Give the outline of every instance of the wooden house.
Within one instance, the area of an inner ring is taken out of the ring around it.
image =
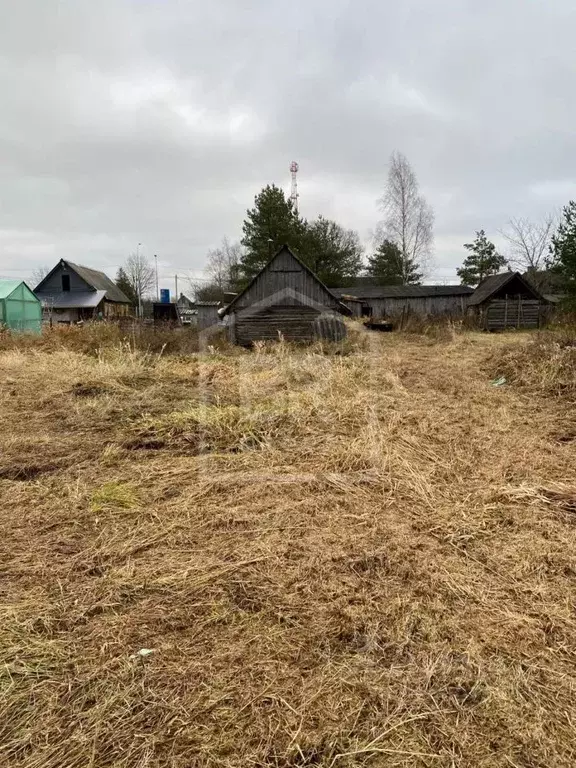
[[[487,277],[481,282],[468,301],[468,312],[478,318],[479,324],[484,330],[504,330],[508,328],[539,328],[543,323],[547,312],[551,306],[550,302],[538,291],[534,285],[518,272],[506,272]]]
[[[184,293],[181,293],[176,303],[181,323],[187,326],[196,326],[198,319],[198,310],[194,301],[187,297]]]
[[[270,261],[236,297],[219,313],[227,325],[230,339],[233,343],[247,346],[258,340],[278,340],[280,336],[289,341],[311,341],[317,339],[340,340],[346,336],[346,328],[340,316],[353,314],[287,246],[283,246]]]
[[[69,324],[83,320],[100,319],[113,319],[129,315],[132,309],[130,300],[106,274],[62,259],[37,286],[34,293],[42,303],[44,318],[57,323]]]
[[[473,294],[474,289],[468,286],[456,285],[379,285],[360,279],[356,285],[333,289],[332,292],[351,308],[356,316],[368,316],[374,318],[393,318],[408,313],[424,316],[431,315],[465,315],[468,297]]]

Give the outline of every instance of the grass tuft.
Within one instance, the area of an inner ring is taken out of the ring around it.
[[[245,768],[351,768],[355,766],[482,768],[574,765],[575,688],[573,595],[576,582],[576,428],[573,413],[573,349],[568,336],[470,333],[447,328],[440,333],[359,333],[345,346],[259,345],[251,351],[215,347],[187,356],[112,340],[107,344],[75,331],[38,344],[6,345],[0,355],[0,491],[3,529],[0,546],[0,765],[34,768]],[[507,385],[492,386],[495,376],[506,375]]]

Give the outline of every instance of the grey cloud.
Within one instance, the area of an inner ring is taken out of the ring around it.
[[[179,0],[103,0],[96,4],[83,0],[0,0],[4,22],[0,30],[0,274],[16,274],[64,256],[114,271],[137,242],[161,255],[163,273],[201,271],[206,253],[224,235],[239,237],[244,212],[262,185],[273,180],[287,187],[290,159],[301,162],[301,205],[304,215],[327,214],[359,230],[366,243],[379,218],[376,201],[383,189],[390,151],[400,148],[413,163],[425,192],[436,211],[436,277],[450,278],[462,257],[462,246],[481,226],[494,235],[511,215],[537,216],[562,204],[576,183],[575,84],[572,43],[576,13],[570,0],[489,2],[416,0],[402,4],[384,0],[355,3],[345,0],[284,3],[259,0],[186,3]]]

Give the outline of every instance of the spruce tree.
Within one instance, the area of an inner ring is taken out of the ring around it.
[[[385,238],[373,255],[368,257],[367,274],[374,278],[380,285],[400,285],[419,284],[422,279],[422,274],[418,272],[418,267],[412,259],[403,259],[401,249],[389,239]]]
[[[468,285],[475,286],[482,282],[486,277],[500,272],[507,264],[507,259],[496,251],[496,246],[487,239],[484,229],[476,232],[476,237],[473,243],[464,244],[464,247],[469,251],[469,255],[465,259],[461,268],[456,271],[463,285]]]
[[[132,305],[138,305],[138,297],[136,292],[124,269],[121,266],[118,270],[116,277],[115,282],[118,287],[126,296],[130,301]]]
[[[304,233],[304,225],[294,208],[291,200],[286,198],[283,191],[274,184],[265,187],[255,198],[254,207],[248,211],[243,226],[243,237],[241,242],[245,249],[240,262],[241,274],[245,281],[250,279],[264,267],[274,253],[283,245],[287,245],[298,254]]]
[[[551,256],[552,267],[554,272],[561,276],[564,290],[569,294],[571,304],[576,303],[576,201],[570,201],[563,209],[562,218],[557,231],[552,237]]]
[[[306,224],[301,249],[298,255],[326,285],[330,287],[343,286],[352,282],[362,269],[362,255],[363,249],[357,232],[346,229],[334,221],[320,216],[314,221]]]

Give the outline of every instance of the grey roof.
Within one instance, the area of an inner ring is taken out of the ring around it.
[[[473,294],[475,289],[464,285],[373,285],[362,284],[351,286],[330,289],[335,296],[350,296],[362,299],[389,298],[409,298],[443,296],[464,296]]]
[[[221,306],[221,302],[219,301],[197,301],[193,303],[197,307],[219,307]]]
[[[62,264],[73,271],[80,277],[95,291],[104,291],[106,299],[113,302],[129,304],[131,303],[127,296],[118,287],[105,273],[89,268],[61,259],[58,263],[40,282],[33,291],[38,294],[47,293],[42,290],[43,286],[53,274]],[[72,294],[77,293],[72,290]],[[80,306],[88,306],[84,304]]]
[[[486,277],[478,286],[469,300],[469,306],[476,306],[483,303],[489,299],[514,279],[518,280],[522,283],[526,293],[533,294],[534,298],[546,301],[543,295],[538,292],[536,288],[532,285],[518,272],[511,272],[506,272]]]
[[[103,272],[95,270],[68,261],[65,263],[93,288],[98,291],[105,291],[107,300],[120,303],[130,303],[129,299],[113,281]]]
[[[40,295],[43,305],[58,309],[96,308],[106,296],[106,290],[97,290],[95,291],[71,292],[63,292],[52,297],[45,299]]]

